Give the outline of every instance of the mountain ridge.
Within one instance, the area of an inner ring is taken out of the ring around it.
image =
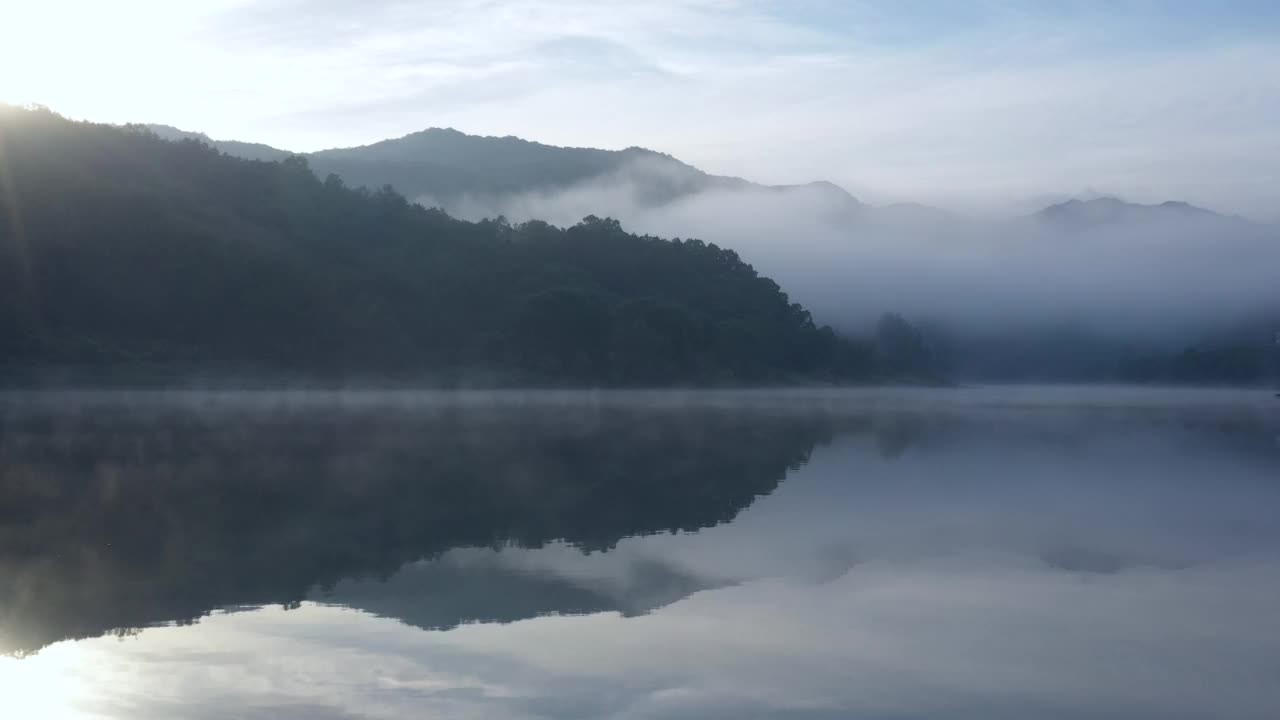
[[[0,368],[80,368],[97,375],[189,375],[328,379],[399,377],[435,385],[680,385],[865,380],[876,376],[878,362],[870,344],[838,336],[732,251],[698,240],[668,240],[625,232],[617,221],[591,217],[564,230],[544,223],[470,222],[410,202],[392,190],[352,189],[337,177],[319,178],[301,157],[266,163],[233,157],[201,142],[175,143],[117,126],[72,121],[48,111],[0,108],[0,144],[5,150],[0,212]],[[9,222],[7,207],[21,208],[21,222]]]
[[[354,146],[296,153],[264,144],[235,140],[217,140],[204,133],[160,124],[138,125],[168,140],[196,139],[232,156],[258,160],[282,160],[295,154],[306,158],[318,175],[337,174],[350,185],[377,188],[389,184],[411,199],[455,213],[466,204],[500,205],[499,198],[532,194],[548,194],[597,184],[606,185],[624,180],[635,184],[635,194],[641,205],[660,206],[703,193],[720,191],[807,192],[837,205],[839,218],[862,218],[917,226],[975,219],[966,214],[918,202],[904,201],[878,205],[866,204],[837,183],[825,180],[788,184],[764,184],[741,177],[709,173],[666,152],[635,145],[618,150],[579,146],[558,146],[513,135],[475,135],[450,127],[430,127],[401,136]],[[1062,230],[1080,230],[1119,222],[1157,220],[1214,220],[1256,226],[1256,222],[1178,200],[1149,203],[1132,202],[1109,194],[1095,197],[1072,197],[1047,204],[1024,216]]]
[[[510,135],[498,136],[471,135],[452,128],[431,127],[402,136],[358,146],[297,153],[257,143],[214,139],[204,133],[158,124],[138,125],[171,142],[187,139],[203,142],[222,152],[247,159],[280,160],[295,154],[306,158],[318,175],[338,174],[350,185],[376,188],[389,184],[411,199],[435,204],[448,211],[465,197],[559,191],[625,174],[639,183],[641,199],[656,206],[687,195],[706,191],[755,189],[773,191],[812,189],[830,193],[854,208],[863,205],[837,184],[821,181],[792,185],[765,185],[737,177],[711,174],[662,152],[638,146],[615,150],[584,147],[551,145]]]
[[[1225,221],[1254,224],[1242,217],[1224,214],[1182,201],[1168,200],[1158,203],[1139,203],[1127,201],[1114,196],[1102,196],[1089,199],[1073,198],[1047,206],[1031,214],[1033,218],[1069,229],[1082,229],[1095,226],[1120,222],[1146,221],[1203,220]]]

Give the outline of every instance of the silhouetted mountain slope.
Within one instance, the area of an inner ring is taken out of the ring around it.
[[[594,384],[740,382],[873,377],[871,350],[815,325],[806,311],[730,251],[695,240],[671,241],[625,233],[616,222],[592,217],[566,231],[543,223],[464,222],[410,203],[393,191],[352,190],[335,176],[318,180],[301,157],[277,163],[236,159],[197,142],[169,142],[136,130],[68,121],[46,111],[6,110],[0,113],[5,221],[0,222],[0,364],[142,368],[153,366],[216,371],[258,370],[336,374],[383,373]]]
[[[289,157],[295,153],[258,143],[231,141],[216,141],[202,133],[185,131],[169,126],[154,124],[127,126],[128,127],[142,128],[152,132],[164,139],[173,141],[192,140],[207,144],[226,154],[245,159],[254,160],[279,161]]]
[[[678,183],[696,184],[714,181],[711,177],[668,156],[639,148],[616,151],[586,148],[556,147],[512,137],[482,137],[468,135],[452,129],[431,129],[361,147],[320,151],[308,156],[320,172],[336,172],[353,184],[377,185],[389,171],[403,182],[393,185],[408,196],[472,193],[514,192],[560,188],[615,172],[631,161],[652,161],[663,165]]]

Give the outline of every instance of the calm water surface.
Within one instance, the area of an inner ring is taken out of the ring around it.
[[[5,717],[142,719],[559,718],[1280,718],[1280,402],[1269,393],[1073,388],[670,393],[351,393],[13,394],[0,397],[0,691]]]

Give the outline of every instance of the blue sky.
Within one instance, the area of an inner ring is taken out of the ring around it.
[[[980,42],[1004,30],[1057,28],[1061,32],[1089,42],[1096,48],[1125,49],[1177,46],[1255,37],[1280,28],[1280,4],[1266,0],[1066,0],[1032,2],[1009,0],[900,0],[896,2],[869,2],[854,0],[814,0],[807,2],[763,0],[758,7],[784,21],[823,28],[857,42],[875,45],[911,45],[949,39],[974,39]]]
[[[1280,3],[1259,1],[1131,0],[1086,2],[799,0],[657,0],[641,3],[600,0],[362,0],[251,0],[76,2],[69,0],[0,0],[6,28],[15,30],[0,47],[0,100],[43,103],[70,116],[113,122],[151,121],[300,150],[366,143],[436,125],[563,144],[617,147],[640,145],[666,151],[708,170],[774,183],[830,179],[872,201],[916,200],[960,208],[998,208],[1069,195],[1107,193],[1147,202],[1175,198],[1254,216],[1275,217],[1280,178]]]

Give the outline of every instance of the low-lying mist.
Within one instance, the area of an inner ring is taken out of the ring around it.
[[[471,220],[501,215],[514,222],[536,219],[567,226],[588,215],[617,217],[627,230],[667,237],[699,238],[734,250],[811,310],[819,321],[847,330],[864,330],[883,312],[895,312],[962,332],[991,333],[1036,327],[1069,326],[1101,335],[1175,345],[1227,327],[1272,316],[1280,305],[1280,246],[1275,228],[1179,205],[1136,206],[1116,217],[1093,217],[1085,207],[1065,208],[1066,217],[1041,214],[1014,218],[974,217],[916,205],[876,207],[862,204],[832,184],[779,187],[715,185],[696,193],[665,197],[662,188],[677,187],[688,179],[673,176],[657,163],[639,161],[612,175],[558,191],[467,198],[448,203],[445,210]]]

